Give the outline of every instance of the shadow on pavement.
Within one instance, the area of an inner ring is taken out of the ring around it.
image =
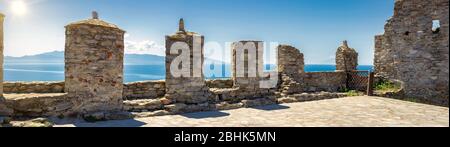
[[[253,107],[253,109],[263,110],[267,111],[280,110],[284,109],[288,109],[291,107],[280,105],[266,105],[268,106],[263,106]]]
[[[67,120],[59,120],[55,122],[55,124],[60,125],[70,124],[70,126],[77,127],[141,127],[147,124],[147,123],[132,119],[122,120],[116,120],[102,121],[98,121],[94,123],[83,121],[85,120],[78,120],[80,119],[73,120],[69,120],[65,119]]]
[[[180,115],[182,116],[195,119],[212,118],[223,117],[231,115],[228,113],[226,113],[218,111],[211,111],[209,112],[198,112],[194,113],[182,114]]]

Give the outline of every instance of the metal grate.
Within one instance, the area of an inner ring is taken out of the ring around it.
[[[347,81],[346,85],[349,90],[355,90],[360,91],[367,92],[368,88],[367,86],[368,86],[369,81],[370,71],[350,71],[352,72],[347,72]]]

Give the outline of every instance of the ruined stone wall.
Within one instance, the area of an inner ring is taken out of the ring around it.
[[[180,19],[180,25],[179,31],[172,35],[166,37],[166,98],[170,100],[175,103],[186,103],[190,104],[203,103],[208,101],[212,96],[207,87],[204,79],[203,70],[202,66],[204,61],[203,51],[204,41],[204,36],[202,36],[193,32],[189,32],[185,31],[184,26],[184,21]],[[188,49],[184,53],[182,48],[173,48],[173,50],[177,50],[177,53],[171,52],[172,47],[179,43],[183,44],[187,44]],[[190,61],[188,65],[184,66],[183,63],[188,63],[187,60]],[[199,46],[198,48],[194,48],[194,44]],[[178,70],[176,69],[184,71],[172,71],[172,70]],[[174,65],[174,67],[170,66]]]
[[[136,82],[128,83],[124,84],[123,97],[125,100],[142,99],[154,99],[164,97],[165,93],[166,95],[165,89],[166,91],[165,81],[144,81],[140,82]]]
[[[3,84],[4,92],[5,93],[64,93],[64,87],[65,83],[63,82],[6,82]]]
[[[123,68],[124,46],[124,31],[120,29],[116,26],[100,20],[95,16],[91,19],[85,20],[73,23],[66,26],[65,70],[65,90],[69,97],[73,97],[75,105],[74,109],[76,112],[89,113],[99,111],[113,111],[122,109],[123,81]]]
[[[304,61],[304,57],[303,53],[300,53],[300,51],[294,47],[287,45],[280,45],[277,50],[278,52],[277,60],[278,68],[278,72],[282,74],[293,75],[299,74],[304,72],[304,65],[305,65]]]
[[[281,82],[279,89],[283,94],[287,94],[300,93],[304,91],[304,84],[298,81],[300,78],[300,74],[305,72],[304,71],[304,56],[299,50],[294,47],[287,45],[282,45],[278,46],[277,50],[278,56],[277,54],[278,71],[280,75],[281,79],[280,84]]]
[[[377,75],[393,80],[398,80],[403,82],[405,97],[421,99],[440,104],[445,102],[448,106],[449,90],[448,84],[449,82],[449,22],[449,0],[435,0],[431,1],[417,0],[398,0],[395,4],[394,16],[389,20],[385,26],[385,33],[375,37],[375,68]],[[437,24],[441,25],[438,29],[433,27],[433,25],[438,26]]]
[[[259,88],[260,73],[264,66],[262,62],[263,61],[262,57],[263,53],[263,46],[262,41],[241,41],[233,43],[231,48],[232,58],[232,64],[231,62],[232,70],[232,78],[234,82],[234,86],[242,88],[255,89]],[[245,45],[252,45],[256,48],[252,49]]]
[[[347,41],[344,41],[342,45],[337,49],[336,56],[336,70],[341,71],[353,71],[357,69],[358,63],[358,54],[355,49],[349,47]]]
[[[300,82],[304,84],[304,92],[318,92],[322,91],[331,92],[338,92],[346,87],[346,72],[340,71],[336,72],[316,72],[302,73],[300,77],[301,77]]]
[[[260,81],[266,77],[262,77],[263,73],[264,62],[263,64],[264,45],[262,41],[240,41],[238,42],[234,42],[231,47],[232,59],[231,67],[233,84],[233,88],[239,89],[237,91],[240,97],[244,97],[251,98],[255,97],[268,96],[269,89],[265,89],[260,87]],[[251,48],[252,45],[255,48]]]
[[[383,47],[384,36],[382,35],[379,35],[375,36],[375,52],[374,65],[376,76],[379,77],[393,78],[393,74],[394,76],[396,74],[394,66],[394,59],[392,53],[391,55],[391,50]]]
[[[337,54],[337,65],[339,70],[336,72],[304,72],[304,59],[303,54],[299,52],[299,50],[291,46],[284,45],[278,46],[278,71],[280,74],[281,79],[279,90],[284,96],[287,95],[297,94],[305,92],[319,92],[323,91],[328,92],[337,92],[346,88],[346,71],[356,70],[357,62],[357,55],[358,55],[354,49],[349,48],[346,41],[344,41],[344,44],[338,49]]]

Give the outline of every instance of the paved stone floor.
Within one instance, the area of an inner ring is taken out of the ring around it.
[[[145,118],[141,118],[133,120],[111,121],[93,123],[79,122],[72,123],[62,122],[56,127],[70,127],[74,126],[85,127],[411,127],[420,127],[424,126],[429,127],[449,127],[449,108],[421,104],[391,99],[375,97],[352,97],[319,101],[266,106],[255,108],[245,108],[225,111],[193,113],[182,115],[165,116]]]

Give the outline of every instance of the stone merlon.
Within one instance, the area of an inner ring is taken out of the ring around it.
[[[65,28],[71,27],[83,25],[89,25],[105,27],[119,30],[123,32],[125,32],[124,30],[120,29],[117,25],[110,23],[104,21],[99,19],[98,13],[94,11],[93,13],[92,11],[92,17],[91,19],[83,20],[71,23],[64,27],[67,27]]]

